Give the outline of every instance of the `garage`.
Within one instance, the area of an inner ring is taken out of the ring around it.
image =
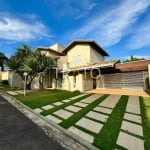
[[[145,80],[147,75],[148,77],[148,72],[140,71],[141,72],[136,72],[120,73],[108,74],[104,74],[104,88],[115,89],[144,89],[145,85]]]

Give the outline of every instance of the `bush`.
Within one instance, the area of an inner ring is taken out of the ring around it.
[[[9,85],[8,80],[2,80],[1,83],[3,85]]]

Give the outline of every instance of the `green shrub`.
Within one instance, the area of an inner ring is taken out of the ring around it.
[[[8,80],[2,80],[1,83],[3,85],[9,85]]]

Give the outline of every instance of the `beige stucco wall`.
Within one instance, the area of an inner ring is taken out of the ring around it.
[[[89,64],[87,63],[92,63],[100,61],[103,61],[104,60],[104,56],[102,56],[99,52],[89,45],[87,44],[79,44],[73,47],[73,48],[69,50],[67,54],[68,58],[68,62],[70,66],[70,68],[73,67],[84,65]],[[80,56],[81,60],[79,64],[78,62],[76,65],[75,58],[75,57],[79,56]]]
[[[67,56],[60,56],[58,60],[57,61],[57,65],[59,69],[62,69],[64,64],[67,63]]]
[[[62,52],[64,48],[63,46],[57,43],[49,47],[52,49],[57,51]]]
[[[90,50],[90,62],[92,63],[96,62],[105,60],[104,59],[104,55],[103,57],[98,51],[91,47]]]
[[[41,50],[41,54],[44,54],[49,57],[54,57],[54,58],[59,56],[59,54],[55,52],[51,51]]]
[[[1,71],[0,74],[0,80],[8,80],[9,72],[7,71]]]
[[[10,86],[13,87],[17,87],[22,88],[23,87],[23,83],[22,78],[19,76],[20,75],[14,72],[10,71],[9,73],[8,80]]]
[[[68,58],[68,62],[70,65],[70,67],[76,67],[74,66],[84,65],[90,62],[90,46],[86,44],[79,44],[73,47],[73,48],[69,50],[67,54]],[[80,54],[81,59],[81,63],[79,64],[75,64],[74,59],[77,55],[78,57]]]
[[[62,84],[62,88],[65,90],[70,90],[70,83],[68,74],[64,74],[63,77]]]
[[[76,77],[76,86],[74,86],[74,75],[65,75],[63,80],[63,84],[62,88],[66,90],[73,91],[78,90],[82,92],[84,92],[84,85],[83,74],[77,74]]]
[[[70,90],[73,91],[78,90],[82,92],[83,92],[84,88],[82,87],[84,87],[83,82],[83,74],[80,74],[76,75],[76,86],[74,86],[74,76],[69,76],[70,80],[70,84],[71,82],[70,86]]]

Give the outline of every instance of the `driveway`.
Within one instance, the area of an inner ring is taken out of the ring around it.
[[[41,129],[35,124],[10,104],[3,98],[0,95],[0,150],[61,150],[65,149],[61,147],[61,145],[52,139],[45,135],[44,131]]]

